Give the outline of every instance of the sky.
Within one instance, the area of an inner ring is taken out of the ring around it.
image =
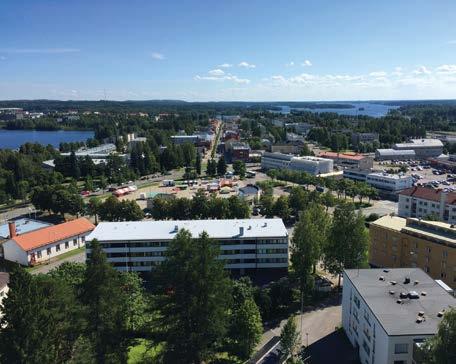
[[[175,99],[190,101],[277,101],[447,99],[456,98],[456,0],[384,0],[380,1],[352,0],[165,0],[0,0],[0,99],[128,100]]]

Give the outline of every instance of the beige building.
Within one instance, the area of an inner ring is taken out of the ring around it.
[[[426,221],[415,218],[404,218],[387,215],[370,224],[370,238],[369,263],[375,267],[404,268],[408,267],[412,268],[417,267],[422,269],[434,279],[440,279],[452,288],[456,288],[456,227],[447,223],[432,221]]]

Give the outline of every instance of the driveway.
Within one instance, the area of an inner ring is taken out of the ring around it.
[[[80,253],[63,259],[54,261],[46,265],[42,265],[37,267],[30,272],[33,274],[46,273],[62,264],[62,263],[67,262],[84,263],[85,261],[85,251],[84,251]]]

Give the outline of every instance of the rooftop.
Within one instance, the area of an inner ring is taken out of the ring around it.
[[[355,153],[350,154],[348,153],[339,153],[326,151],[319,154],[319,157],[326,158],[334,158],[358,161],[367,158],[364,155]]]
[[[36,220],[25,218],[14,220],[16,227],[16,233],[19,235],[29,232],[47,227],[52,226],[52,224]],[[8,223],[0,225],[0,238],[5,238],[3,239],[9,238],[9,227]]]
[[[417,187],[412,187],[404,190],[399,193],[401,195],[409,196],[433,201],[440,202],[441,196],[443,192],[440,190],[432,189],[434,188],[421,187],[415,186]],[[456,204],[456,192],[447,192],[446,202],[449,204]]]
[[[25,251],[29,251],[58,241],[85,233],[86,233],[94,229],[95,227],[90,221],[85,218],[81,218],[60,224],[47,227],[17,236],[12,239]]]
[[[174,238],[179,230],[184,229],[188,230],[196,239],[202,232],[206,231],[211,238],[218,239],[246,238],[263,237],[285,237],[289,235],[281,219],[228,219],[226,220],[208,220],[148,221],[126,222],[101,222],[87,238],[87,240],[91,240],[96,239],[102,241],[108,241],[125,240],[125,236],[130,240],[170,240]],[[240,235],[241,228],[243,228],[243,234]]]
[[[436,333],[441,319],[438,315],[442,311],[454,306],[456,301],[454,297],[450,296],[445,290],[424,272],[417,268],[395,268],[393,269],[358,269],[345,270],[345,276],[349,279],[384,329],[388,335],[431,335]],[[401,294],[416,293],[418,298],[400,298]],[[418,324],[417,320],[421,312],[424,320]],[[410,282],[406,284],[406,278],[409,278]]]
[[[443,143],[438,139],[413,139],[408,142],[404,143],[398,143],[394,145],[395,149],[396,147],[403,148],[432,147],[443,147]]]
[[[381,155],[409,155],[414,157],[415,155],[415,151],[412,149],[397,150],[393,149],[376,149],[377,153]]]
[[[393,179],[397,180],[404,179],[410,179],[413,177],[402,174],[391,174],[384,172],[374,172],[368,174],[368,177],[372,176],[381,177],[389,179]]]

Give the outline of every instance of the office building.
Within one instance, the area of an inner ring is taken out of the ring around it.
[[[343,274],[342,323],[345,332],[352,345],[358,350],[360,363],[391,364],[414,364],[414,347],[436,334],[444,313],[455,305],[455,299],[451,296],[436,282],[420,269],[414,268],[404,268],[402,269],[358,269],[345,270]]]
[[[370,236],[369,263],[376,267],[419,267],[435,279],[440,279],[452,288],[456,288],[456,229],[454,225],[441,222],[421,220],[414,218],[405,218],[387,215],[371,223],[369,228]]]
[[[413,187],[399,192],[398,215],[402,217],[407,217],[428,218],[432,216],[435,219],[452,224],[456,224],[456,192],[447,192],[443,190],[424,187]]]
[[[351,134],[351,140],[352,144],[356,146],[360,144],[361,143],[370,143],[379,142],[379,134],[377,133],[371,133],[367,132],[365,133],[355,132]]]
[[[415,153],[417,158],[421,159],[425,159],[431,157],[436,157],[440,156],[443,152],[443,144],[440,140],[436,139],[413,139],[406,143],[398,143],[393,145],[393,149],[402,151],[405,150],[413,150]]]
[[[263,170],[274,169],[287,169],[297,171],[306,172],[315,175],[324,174],[333,172],[333,160],[309,156],[297,157],[292,155],[286,154],[265,152],[261,159],[261,166]]]
[[[390,174],[383,172],[377,172],[375,173],[371,173],[367,175],[366,180],[367,183],[376,188],[388,191],[399,191],[413,186],[413,177],[400,174]]]
[[[13,221],[10,226],[10,238],[3,243],[4,259],[18,263],[25,266],[34,265],[46,262],[55,257],[64,253],[78,248],[84,246],[86,237],[95,227],[90,221],[84,218],[80,218],[75,220],[43,228],[17,235]]]
[[[169,243],[181,230],[187,229],[195,239],[203,232],[207,232],[209,236],[220,244],[221,253],[219,257],[225,264],[225,268],[236,274],[260,273],[273,271],[286,273],[288,265],[288,233],[281,219],[238,219],[234,220],[200,220],[117,222],[101,222],[88,237],[87,241],[98,240],[107,255],[108,261],[112,263],[116,269],[123,271],[149,271],[165,259],[165,252]],[[90,255],[90,249],[86,248],[87,254]]]
[[[248,162],[250,157],[250,148],[248,144],[234,140],[230,140],[226,142],[225,143],[225,151],[227,155],[227,161],[230,163],[234,163],[232,162],[239,161]]]
[[[373,158],[370,156],[354,153],[339,153],[326,151],[320,153],[318,157],[330,159],[334,161],[334,164],[340,166],[344,168],[354,168],[362,170],[369,170],[373,168]]]

